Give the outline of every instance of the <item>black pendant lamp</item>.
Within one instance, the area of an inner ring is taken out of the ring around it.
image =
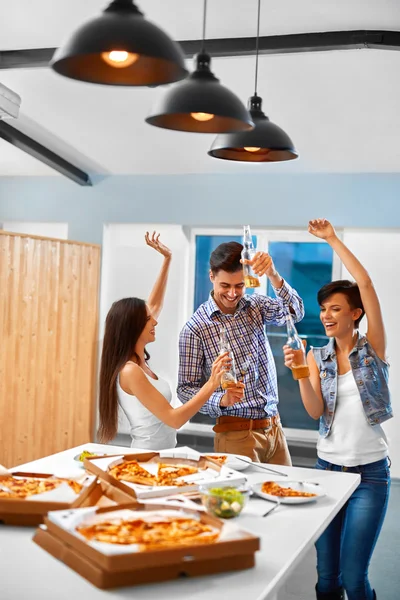
[[[67,42],[55,52],[50,65],[56,72],[69,78],[99,84],[129,86],[156,86],[178,81],[186,77],[188,73],[184,63],[184,57],[179,44],[171,39],[165,32],[145,19],[132,0],[114,0],[103,12],[100,16],[85,23],[75,32]]]
[[[202,133],[219,133],[235,131],[246,131],[252,129],[254,125],[249,113],[238,97],[220,83],[210,70],[211,56],[204,51],[207,0],[204,0],[203,27],[203,39],[202,50],[195,58],[196,69],[183,81],[171,87],[160,99],[151,116],[146,118],[146,122],[157,127],[180,131]]]
[[[284,130],[269,120],[262,110],[262,99],[257,94],[258,68],[259,42],[260,12],[260,0],[258,0],[257,42],[256,51],[255,93],[249,100],[249,111],[255,126],[253,130],[249,131],[218,135],[207,154],[213,157],[227,160],[247,162],[276,162],[292,160],[298,158],[298,154],[291,139]]]

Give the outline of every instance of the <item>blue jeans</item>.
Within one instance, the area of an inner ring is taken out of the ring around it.
[[[343,586],[346,591],[348,600],[372,600],[374,596],[368,578],[368,568],[385,516],[389,497],[390,483],[389,459],[385,458],[379,461],[355,467],[342,467],[318,458],[316,468],[322,470],[343,471],[361,474],[361,481],[358,487],[316,543],[318,580],[317,587],[318,591],[325,593],[332,592]]]

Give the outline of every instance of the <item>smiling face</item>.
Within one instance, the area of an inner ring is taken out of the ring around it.
[[[325,328],[326,335],[329,337],[333,337],[340,338],[348,335],[350,331],[353,332],[356,327],[355,322],[361,315],[363,311],[359,308],[353,309],[350,305],[347,296],[344,294],[339,292],[331,295],[320,305],[320,318]]]
[[[243,270],[241,269],[233,273],[231,273],[221,270],[214,274],[210,270],[210,279],[213,284],[214,299],[221,311],[226,314],[233,314],[240,300],[245,295],[245,290]]]
[[[158,323],[156,319],[152,315],[150,311],[148,306],[146,304],[147,317],[147,321],[145,326],[143,330],[138,339],[138,343],[140,343],[144,348],[147,344],[155,341],[156,337],[155,327],[156,327]]]

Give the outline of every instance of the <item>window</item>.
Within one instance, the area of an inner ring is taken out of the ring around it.
[[[305,307],[305,317],[297,326],[299,334],[307,340],[307,346],[322,346],[328,342],[319,318],[319,308],[316,298],[318,289],[333,279],[333,271],[337,270],[333,260],[333,251],[325,242],[315,241],[305,232],[291,232],[259,231],[253,237],[258,247],[268,249],[280,274],[295,288],[303,299]],[[280,403],[279,408],[284,427],[300,429],[317,429],[318,422],[310,418],[306,412],[301,401],[297,382],[293,380],[291,373],[284,365],[282,348],[286,339],[286,328],[267,325],[266,330],[276,363]],[[194,277],[195,283],[192,309],[196,310],[200,304],[207,300],[211,287],[209,279],[209,258],[212,251],[221,243],[228,241],[242,242],[241,233],[237,229],[232,236],[227,231],[215,233],[210,232],[198,233],[194,232]],[[207,416],[199,413],[191,421],[198,423],[210,423],[214,421]],[[275,296],[268,281],[267,290],[259,290],[263,293]]]
[[[303,300],[305,308],[305,317],[296,326],[299,334],[307,340],[307,347],[324,345],[328,342],[319,318],[319,307],[316,299],[319,288],[332,280],[332,270],[333,252],[330,246],[324,242],[282,242],[276,241],[269,244],[268,249],[278,271],[299,294]],[[298,389],[298,383],[294,381],[291,372],[284,366],[282,347],[286,339],[286,331],[281,327],[267,325],[266,329],[273,353],[277,370],[279,399],[279,410],[284,427],[302,429],[318,429],[318,422],[309,417],[303,406]],[[267,295],[274,295],[268,280]]]

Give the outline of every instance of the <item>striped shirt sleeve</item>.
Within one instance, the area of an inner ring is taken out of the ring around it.
[[[182,404],[188,402],[200,389],[205,382],[203,373],[204,369],[205,359],[201,339],[191,329],[187,324],[181,331],[179,341],[179,365],[177,395]],[[201,413],[207,414],[211,417],[217,417],[223,415],[220,402],[224,392],[215,392],[200,410]]]
[[[303,301],[298,294],[296,290],[291,287],[284,279],[283,284],[280,289],[273,288],[276,295],[275,298],[258,294],[252,296],[258,305],[261,312],[264,323],[280,326],[284,326],[286,322],[286,316],[288,308],[290,308],[295,322],[301,321],[304,316],[304,306]]]

